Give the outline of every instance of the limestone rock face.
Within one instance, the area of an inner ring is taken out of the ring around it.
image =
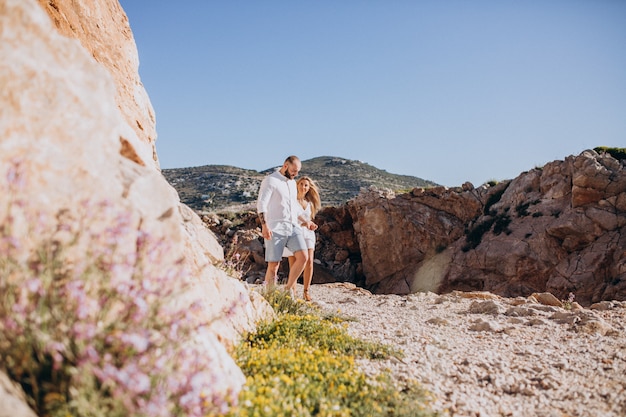
[[[19,197],[23,209],[43,212],[52,223],[38,226],[51,228],[61,215],[71,219],[76,211],[86,213],[86,223],[68,225],[84,232],[103,225],[90,225],[86,202],[103,203],[113,212],[125,216],[129,227],[168,243],[170,250],[154,261],[153,267],[165,270],[181,262],[193,281],[193,288],[176,302],[189,303],[199,299],[202,307],[197,313],[207,323],[211,323],[214,339],[205,341],[203,346],[210,346],[206,353],[220,363],[220,391],[237,391],[243,383],[243,375],[226,351],[225,346],[235,342],[243,331],[253,330],[258,320],[273,313],[267,303],[251,295],[243,283],[229,276],[216,265],[224,260],[224,254],[214,235],[206,228],[195,213],[180,203],[176,192],[159,172],[154,147],[154,115],[137,73],[137,55],[126,17],[116,0],[58,1],[16,0],[0,0],[0,162],[0,219],[6,218],[9,205]],[[24,257],[31,248],[27,241],[38,237],[27,233],[28,223],[17,231],[27,244],[20,248]],[[133,241],[118,241],[120,247],[133,248]]]
[[[156,137],[155,122],[155,114],[138,72],[139,64],[138,54],[127,16],[117,0],[37,0],[47,13],[60,34],[70,38],[77,39],[93,58],[103,66],[113,78],[115,87],[115,100],[125,121],[135,134],[119,138],[122,142],[124,156],[138,163],[158,167],[158,158],[155,146]]]
[[[25,399],[21,390],[18,386],[9,379],[5,373],[0,372],[0,417],[36,417],[36,415],[26,404]]]

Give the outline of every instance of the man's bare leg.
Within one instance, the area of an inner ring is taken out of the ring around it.
[[[294,261],[290,268],[288,280],[285,290],[290,290],[294,289],[297,280],[302,273],[304,269],[306,263],[308,259],[308,250],[302,250],[294,253]]]
[[[265,283],[268,288],[272,288],[276,286],[277,280],[277,276],[280,262],[268,262],[265,278]]]

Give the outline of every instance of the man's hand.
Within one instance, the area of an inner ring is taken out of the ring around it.
[[[262,226],[262,235],[264,239],[270,240],[272,236],[272,232],[267,225],[267,223],[263,223]]]

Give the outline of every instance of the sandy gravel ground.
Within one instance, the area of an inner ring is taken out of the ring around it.
[[[312,285],[312,300],[323,308],[356,319],[348,324],[349,334],[369,340],[379,341],[399,347],[405,354],[403,360],[365,361],[359,362],[366,372],[373,373],[382,368],[391,369],[399,385],[415,379],[434,396],[431,407],[446,416],[593,417],[626,417],[626,302],[604,302],[592,308],[565,308],[549,305],[535,298],[504,299],[488,293],[453,293],[444,295],[421,293],[403,296],[393,295],[375,295],[349,284]],[[298,295],[302,295],[302,286],[298,284]]]

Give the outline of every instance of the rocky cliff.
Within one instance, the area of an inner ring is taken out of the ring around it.
[[[561,299],[566,299],[571,292],[580,303],[588,304],[604,300],[626,300],[626,163],[607,154],[590,150],[521,174],[513,180],[490,186],[472,187],[470,183],[459,189],[436,188],[420,189],[401,195],[375,190],[363,193],[343,207],[324,214],[319,233],[330,237],[331,244],[346,252],[345,263],[358,253],[355,271],[362,271],[362,284],[376,292],[403,294],[419,291],[448,292],[452,290],[474,290],[487,291],[507,297],[526,296],[535,292],[550,292]],[[338,260],[327,265],[336,269]],[[355,238],[346,240],[346,234]]]
[[[180,267],[191,286],[172,303],[201,306],[193,312],[199,321],[210,323],[212,332],[193,347],[203,346],[202,357],[215,364],[213,379],[205,382],[217,396],[237,392],[243,383],[243,375],[226,352],[225,345],[235,342],[242,332],[253,329],[257,321],[272,312],[267,303],[251,296],[241,282],[227,275],[220,266],[224,258],[223,249],[193,211],[180,203],[176,192],[158,170],[158,159],[154,151],[155,117],[137,72],[138,58],[128,20],[117,0],[91,0],[78,2],[67,0],[0,0],[0,186],[0,237],[3,262],[0,266],[22,265],[42,243],[45,235],[56,246],[64,242],[74,245],[66,268],[79,267],[82,263],[80,257],[98,250],[99,238],[111,233],[116,240],[102,243],[123,250],[129,259],[138,259],[141,244],[147,236],[157,242],[167,242],[168,250],[149,262],[153,271],[168,271]],[[155,288],[148,282],[143,282],[144,288]]]

